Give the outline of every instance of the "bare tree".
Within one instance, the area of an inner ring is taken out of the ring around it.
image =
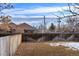
[[[68,18],[67,22],[71,24],[68,25],[71,25],[73,31],[76,31],[76,25],[78,21],[77,19],[79,15],[78,13],[79,9],[77,8],[79,8],[79,4],[74,3],[72,4],[68,4],[68,6],[69,10],[66,10],[72,14],[73,15]]]
[[[15,8],[14,7],[12,4],[8,3],[0,3],[0,14],[4,14],[4,12],[2,12],[2,10],[7,9]],[[1,18],[0,22],[5,23],[9,23],[11,20],[11,16],[1,16],[0,18]]]
[[[11,21],[11,16],[1,16],[1,18],[0,22],[4,24],[9,24]]]
[[[75,23],[76,21],[74,17],[70,17],[66,19],[68,20],[66,21],[68,25],[68,28],[71,30],[69,31],[73,31],[74,33],[75,27]]]
[[[71,13],[73,15],[78,15],[78,11],[77,13],[78,8],[76,7],[77,5],[73,3],[68,3],[68,10],[65,10]]]
[[[14,8],[13,4],[9,3],[0,3],[0,14],[4,14],[4,12],[2,12],[2,10],[7,9],[9,9]]]
[[[6,26],[11,29],[11,26],[9,24],[11,21],[11,16],[7,16],[3,15],[4,16],[0,16],[0,22]],[[6,13],[2,12],[2,10],[7,9],[15,8],[14,7],[12,4],[8,3],[0,3],[0,14],[4,14]],[[6,30],[6,29],[5,28],[5,30]]]
[[[74,31],[72,32],[76,31],[76,25],[78,21],[78,19],[77,19],[79,15],[78,13],[79,9],[77,8],[79,8],[79,4],[73,3],[68,3],[68,10],[63,10],[66,12],[70,12],[70,15],[64,17],[68,18],[67,19],[67,21],[66,21],[69,27],[70,28],[72,28],[70,30]]]

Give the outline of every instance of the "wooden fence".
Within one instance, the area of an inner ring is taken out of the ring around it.
[[[0,37],[0,56],[13,56],[15,53],[17,49],[21,42],[22,38],[22,34],[13,34],[15,35],[11,35]]]

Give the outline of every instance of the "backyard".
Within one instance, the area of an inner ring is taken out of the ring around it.
[[[43,42],[37,43],[39,42],[35,43],[29,42],[24,42],[22,43],[21,44],[18,48],[15,54],[15,56],[79,56],[79,48],[78,50],[79,46],[78,43],[79,45],[79,42]],[[74,47],[74,45],[75,45],[75,46]]]

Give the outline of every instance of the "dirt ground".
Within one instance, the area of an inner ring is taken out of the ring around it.
[[[51,46],[47,44],[45,43],[47,42],[43,43],[45,42],[39,43],[32,43],[24,42],[26,43],[21,43],[21,44],[18,48],[15,54],[15,56],[79,56],[79,51],[75,51],[71,49],[67,48],[69,47],[59,46]]]

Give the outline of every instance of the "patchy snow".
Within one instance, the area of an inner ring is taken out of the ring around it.
[[[63,46],[68,47],[74,50],[79,50],[79,42],[58,42],[54,43],[49,43],[50,46]]]

